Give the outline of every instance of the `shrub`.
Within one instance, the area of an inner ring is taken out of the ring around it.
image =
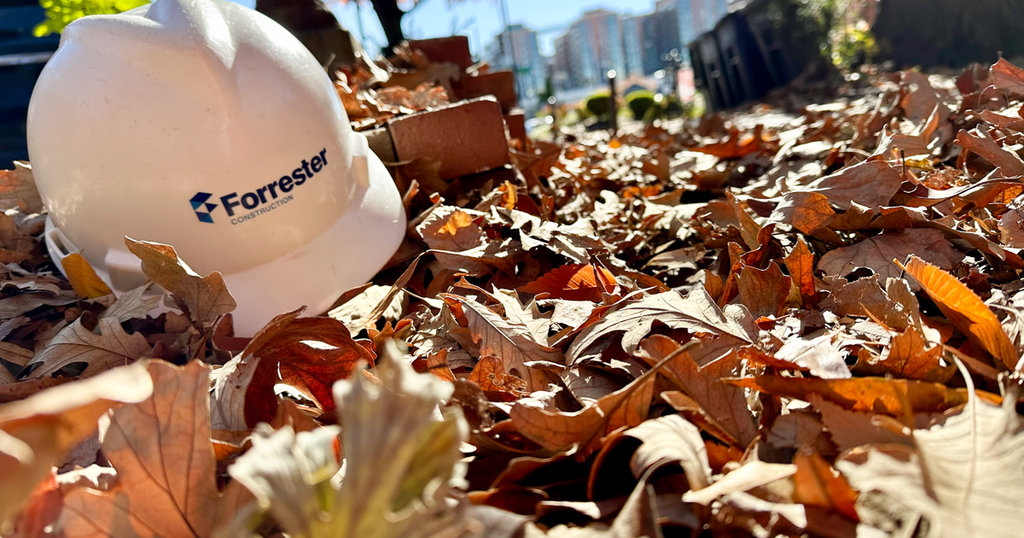
[[[602,118],[607,117],[610,113],[612,108],[610,92],[606,90],[601,90],[591,94],[584,102],[584,109],[588,114]]]
[[[626,102],[634,118],[638,120],[645,119],[650,111],[657,106],[653,92],[646,90],[637,90],[625,95]]]

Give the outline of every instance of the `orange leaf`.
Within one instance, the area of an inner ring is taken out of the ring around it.
[[[98,275],[86,259],[80,253],[72,253],[60,260],[65,273],[74,290],[79,296],[91,299],[111,294],[112,290]]]
[[[731,128],[728,139],[726,141],[707,144],[691,148],[691,150],[716,156],[722,159],[737,159],[749,154],[765,149],[761,136],[762,126],[758,124],[752,134],[742,135],[737,128]]]
[[[728,436],[722,440],[742,449],[757,435],[757,429],[753,416],[748,407],[744,390],[722,383],[723,378],[735,375],[739,371],[740,359],[737,353],[731,352],[700,367],[690,352],[678,352],[679,344],[667,337],[655,334],[642,342],[642,348],[651,361],[659,361],[674,353],[678,353],[665,364],[661,371],[665,377],[699,405],[706,419]]]
[[[813,277],[814,258],[805,242],[800,238],[790,253],[783,260],[786,265],[793,283],[799,291],[805,306],[813,306],[818,302]]]
[[[770,220],[788,223],[804,234],[809,234],[828,223],[835,213],[830,204],[827,196],[821,193],[815,192],[794,191],[786,194],[773,212]]]
[[[750,311],[755,317],[778,314],[788,297],[790,288],[790,279],[785,276],[777,264],[773,260],[767,269],[763,270],[748,266],[743,267],[740,272],[737,283],[740,300]]]
[[[523,380],[506,372],[502,361],[496,356],[485,356],[478,361],[467,380],[476,383],[482,390],[487,391],[505,392],[517,397],[522,397],[526,384]]]
[[[997,62],[990,67],[990,72],[993,85],[998,89],[1005,90],[1020,95],[1024,95],[1024,70],[1001,57]]]
[[[800,451],[795,457],[796,472],[793,477],[795,486],[794,499],[798,503],[832,509],[855,521],[859,521],[855,507],[857,496],[857,492],[853,490],[845,478],[841,475],[817,453]]]
[[[467,227],[473,223],[473,218],[468,214],[460,210],[455,210],[448,217],[438,231],[439,234],[446,234],[453,237],[457,235],[460,229]]]
[[[352,340],[350,333],[342,322],[329,318],[299,318],[300,309],[276,317],[255,335],[245,349],[214,374],[214,429],[238,430],[262,422],[270,422],[276,415],[278,406],[274,386],[280,383],[293,387],[315,402],[322,410],[332,410],[335,406],[332,390],[334,382],[348,377],[359,364],[364,362],[372,364],[373,356],[367,349]]]
[[[611,293],[616,285],[614,275],[606,269],[589,264],[585,265],[573,264],[553,269],[536,280],[517,289],[522,292],[534,294],[548,293],[551,298],[573,300],[589,300],[597,302],[601,300],[601,293]]]
[[[942,354],[942,348],[939,344],[928,347],[928,343],[914,326],[910,325],[906,330],[893,336],[886,356],[876,361],[857,365],[856,370],[860,373],[871,375],[892,375],[897,377],[944,383],[950,380],[955,373],[955,366],[949,363],[943,364],[940,361]]]
[[[580,411],[572,412],[553,412],[531,404],[525,399],[513,405],[510,416],[517,430],[529,439],[550,450],[565,451],[578,446],[575,456],[580,462],[599,448],[604,437],[620,428],[636,426],[648,418],[648,412],[653,395],[654,378],[652,369],[625,387],[603,397]]]
[[[914,277],[955,327],[987,351],[1007,368],[1011,370],[1015,369],[1019,360],[1019,355],[993,312],[968,288],[947,272],[912,255],[910,260],[905,266],[896,261],[907,273]]]
[[[770,375],[763,375],[747,378],[727,379],[723,381],[736,386],[757,390],[764,393],[795,398],[809,402],[815,394],[848,410],[873,412],[898,417],[906,416],[914,412],[936,412],[965,404],[968,399],[967,389],[951,389],[942,384],[914,380],[867,377],[840,379],[799,378]],[[998,403],[1000,397],[981,391],[975,391],[981,398]]]
[[[515,209],[518,200],[516,188],[509,181],[505,181],[498,188],[502,194],[502,206],[510,210]]]

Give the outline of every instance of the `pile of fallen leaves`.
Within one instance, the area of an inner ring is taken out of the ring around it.
[[[650,126],[613,137],[592,134],[515,149],[513,168],[446,182],[411,164],[395,170],[411,218],[406,242],[374,282],[345,294],[326,317],[282,313],[250,340],[232,336],[230,313],[236,306],[219,274],[194,275],[168,246],[126,239],[151,281],[168,291],[163,314],[146,317],[159,300],[146,287],[115,297],[80,256],[63,260],[69,280],[59,276],[40,243],[44,217],[26,165],[1,175],[0,258],[0,521],[6,534],[233,536],[249,533],[319,536],[656,536],[672,534],[997,536],[1016,534],[1024,519],[1017,505],[1024,492],[1024,423],[1017,412],[1024,345],[1024,159],[1024,72],[1002,60],[988,71],[973,68],[954,81],[913,72],[877,76],[839,100],[789,113],[762,107],[685,126]]]

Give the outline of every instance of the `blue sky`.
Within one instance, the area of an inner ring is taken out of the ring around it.
[[[468,35],[473,54],[478,54],[502,29],[501,9],[498,0],[463,0],[449,4],[449,0],[422,0],[419,6],[404,18],[403,25],[407,37],[414,38],[440,37],[455,34]],[[584,11],[601,7],[622,13],[646,13],[654,10],[654,0],[603,1],[587,0],[507,0],[511,24],[521,23],[540,32],[540,46],[542,54],[551,54],[551,41],[557,36]],[[364,45],[373,52],[386,41],[370,2],[365,2],[360,9],[362,16],[362,27],[365,32]],[[328,1],[344,26],[359,37],[359,28],[355,2],[343,3]]]

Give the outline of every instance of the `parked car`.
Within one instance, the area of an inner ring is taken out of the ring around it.
[[[11,168],[11,160],[23,160],[28,158],[25,131],[25,127],[28,105],[35,82],[45,64],[56,49],[59,42],[59,36],[35,37],[33,33],[35,26],[45,19],[45,11],[34,0],[0,0],[0,168]]]

